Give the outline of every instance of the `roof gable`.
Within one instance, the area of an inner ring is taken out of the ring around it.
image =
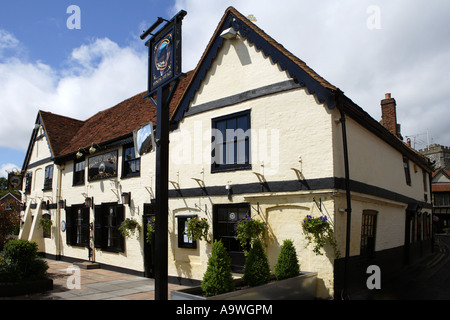
[[[231,27],[250,43],[263,52],[264,56],[269,56],[274,63],[279,65],[281,70],[285,71],[301,86],[306,88],[310,94],[316,94],[320,103],[326,103],[330,109],[334,108],[336,104],[334,96],[334,91],[339,90],[321,77],[310,68],[301,60],[296,57],[240,13],[231,6],[226,11],[207,47],[194,72],[192,79],[189,84],[174,115],[173,120],[180,121],[183,117],[206,75],[225,40],[219,35],[225,30]]]
[[[434,172],[433,171],[432,183],[449,183],[450,185],[450,170],[440,169]]]

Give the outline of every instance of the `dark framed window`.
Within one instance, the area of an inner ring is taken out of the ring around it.
[[[193,248],[193,249],[197,248],[197,241],[188,238],[186,232],[189,220],[197,216],[195,215],[190,215],[188,216],[177,216],[178,224],[178,247],[181,248]]]
[[[84,203],[79,205],[74,205],[66,208],[66,244],[74,246],[87,247],[89,246],[90,228],[90,208],[85,207]]]
[[[364,210],[362,216],[361,238],[361,242],[360,255],[365,256],[372,257],[375,252],[376,236],[377,212],[373,210]]]
[[[212,119],[212,157],[211,172],[229,171],[243,169],[251,169],[251,154],[250,150],[251,134],[251,127],[250,110],[245,111],[225,116],[218,118]]]
[[[43,238],[51,238],[51,227],[50,229],[44,228],[43,229]],[[47,214],[43,214],[42,217],[43,219],[47,219],[50,220],[51,218],[50,214],[46,213]]]
[[[406,182],[407,185],[411,186],[411,176],[410,172],[409,161],[407,157],[405,156],[403,156],[403,165],[405,174]]]
[[[123,159],[122,174],[122,178],[140,176],[140,170],[141,162],[140,158],[137,158],[135,154],[135,149],[134,144],[123,145]]]
[[[48,165],[50,166],[46,166],[45,171],[44,183],[44,187],[43,190],[48,190],[52,189],[53,171],[53,165]]]
[[[25,177],[25,194],[29,194],[31,193],[32,181],[32,173],[30,172],[28,172]]]
[[[79,185],[84,185],[85,183],[85,169],[86,163],[85,159],[81,159],[83,160],[78,160],[74,162],[73,184],[74,186]]]
[[[121,234],[119,228],[122,222],[125,220],[124,207],[116,203],[112,203],[108,204],[103,204],[95,207],[95,222],[94,241],[94,245],[96,248],[100,248],[105,251],[116,252],[124,252],[125,240]]]
[[[105,153],[88,158],[88,181],[93,181],[112,178],[113,177],[117,177],[117,164],[118,152],[119,151],[115,150],[110,152]]]

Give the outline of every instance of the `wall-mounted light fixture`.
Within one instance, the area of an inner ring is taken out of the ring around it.
[[[229,184],[227,184],[226,187],[227,193],[228,191],[228,200],[231,200],[232,198],[232,186]]]
[[[121,194],[122,202],[123,204],[130,205],[131,203],[131,192],[125,192]]]
[[[237,37],[237,32],[233,29],[235,28],[231,27],[222,32],[220,36],[223,38],[229,40],[238,38]]]
[[[59,207],[59,209],[65,209],[66,207],[66,200],[62,200],[62,199],[58,201]]]
[[[93,208],[94,202],[93,197],[86,197],[85,200],[85,207],[89,208]]]
[[[76,155],[77,159],[81,159],[79,158],[83,157],[83,152],[82,154],[81,149],[79,149]]]
[[[89,151],[90,154],[94,154],[97,150],[94,146],[94,143],[92,143],[90,148]]]
[[[42,201],[41,208],[43,210],[47,210],[48,208],[48,203],[44,201]]]

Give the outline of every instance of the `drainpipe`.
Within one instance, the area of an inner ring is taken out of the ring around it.
[[[348,149],[346,129],[346,120],[344,112],[341,109],[341,117],[340,121],[342,125],[343,153],[344,152],[345,178],[345,184],[347,207],[346,211],[347,213],[346,236],[345,258],[344,263],[344,280],[343,289],[341,295],[341,299],[348,299],[348,291],[347,287],[348,275],[348,263],[350,252],[350,244],[351,222],[351,214],[352,210],[351,205],[351,198],[349,166],[348,155]]]
[[[57,165],[58,171],[56,198],[57,207],[56,214],[55,232],[56,250],[56,260],[61,260],[61,237],[62,239],[60,227],[61,219],[61,209],[59,203],[60,200],[62,200],[62,172],[63,170],[62,165]]]

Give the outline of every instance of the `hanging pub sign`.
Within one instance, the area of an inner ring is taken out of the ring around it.
[[[22,187],[22,176],[20,173],[16,172],[11,172],[9,173],[8,174],[8,189],[13,190],[20,190]]]
[[[166,23],[146,44],[149,48],[149,93],[153,92],[159,87],[169,83],[182,74],[181,67],[181,44],[182,34],[181,30],[182,20],[186,14],[186,12],[182,10],[170,21],[160,18],[156,21],[154,25],[147,30],[140,38],[144,38],[147,36],[162,23],[166,21]]]

